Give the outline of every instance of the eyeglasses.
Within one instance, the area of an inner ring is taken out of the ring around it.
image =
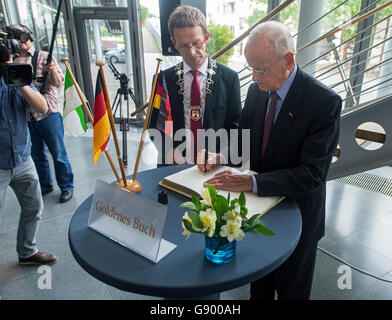
[[[180,49],[189,49],[193,47],[196,49],[202,49],[205,42],[205,38],[204,40],[199,40],[195,42],[191,43],[181,43],[177,44],[177,47]]]
[[[271,69],[272,68],[267,68],[263,70],[264,69],[255,69],[249,66],[250,65],[245,65],[245,69],[248,69],[246,70],[253,72],[251,73],[256,73],[261,75],[264,76],[268,74],[268,73]]]

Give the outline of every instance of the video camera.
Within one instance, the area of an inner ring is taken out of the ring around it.
[[[22,63],[6,63],[6,61],[0,61],[0,75],[3,76],[5,83],[10,87],[20,87],[30,85],[32,81],[32,69],[31,65]],[[22,30],[14,28],[6,27],[6,32],[0,31],[0,47],[4,47],[8,49],[9,53],[12,55],[20,53],[20,46],[18,40],[25,42],[31,38],[31,34]]]
[[[112,62],[109,62],[109,67],[113,73],[115,78],[118,80],[120,80],[120,85],[121,89],[125,90],[125,95],[128,88],[129,79],[125,73],[120,73],[117,68],[116,68]]]

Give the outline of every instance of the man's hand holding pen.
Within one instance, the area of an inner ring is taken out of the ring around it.
[[[206,172],[210,170],[217,165],[219,165],[221,161],[220,156],[220,154],[210,152],[206,152],[206,149],[203,149],[198,153],[197,158],[197,165],[199,170],[203,172]]]
[[[233,191],[238,192],[243,191],[245,192],[253,190],[253,180],[251,176],[247,174],[242,174],[234,173],[230,170],[226,170],[216,174],[211,178],[203,183],[205,187],[207,183],[211,185],[217,189],[222,190]],[[221,163],[221,155],[216,153],[212,153],[210,152],[206,153],[206,149],[202,149],[198,154],[197,159],[197,164],[199,171],[206,172],[210,170]]]

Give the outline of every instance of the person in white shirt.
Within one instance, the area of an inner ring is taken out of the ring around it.
[[[156,145],[159,153],[158,164],[195,163],[198,152],[199,158],[203,159],[205,150],[201,150],[204,145],[196,131],[202,129],[212,129],[216,132],[221,129],[229,130],[238,128],[241,112],[240,87],[238,73],[208,57],[206,51],[207,44],[210,38],[210,34],[207,29],[205,16],[196,8],[189,6],[179,6],[171,14],[168,21],[168,26],[172,42],[183,58],[182,62],[164,71],[164,76],[166,81],[171,108],[171,113],[173,124],[173,149]],[[219,153],[223,147],[217,138],[215,150],[208,149],[212,154]],[[187,129],[185,134],[181,136],[181,141],[176,140],[176,133],[181,129]],[[186,144],[186,149],[177,147]],[[198,136],[197,142],[192,139]],[[174,153],[168,156],[170,152]]]

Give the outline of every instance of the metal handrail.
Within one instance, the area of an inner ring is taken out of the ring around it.
[[[378,21],[372,25],[367,27],[358,33],[351,37],[347,39],[341,43],[337,46],[336,47],[338,48],[349,42],[357,37],[357,35],[359,35],[367,31],[382,22],[388,19],[392,16],[392,13],[384,18]],[[310,61],[301,67],[304,68],[308,66],[311,65],[316,62],[324,56],[331,52],[333,49],[332,47],[331,49],[325,52],[321,55]],[[369,38],[372,38],[373,35],[365,37],[361,40],[365,40]],[[387,30],[385,28],[379,32]],[[360,52],[363,53],[366,49],[362,51]],[[324,69],[325,67],[323,69],[322,67],[319,71]],[[376,35],[378,33],[377,31]]]
[[[368,84],[372,82],[380,80],[382,78],[384,78],[388,76],[390,77],[386,80],[381,82],[378,82],[378,85],[385,83],[389,81],[392,81],[392,72],[385,75],[381,76],[380,76],[374,79],[372,79],[368,81],[366,81],[361,84],[354,85],[352,88],[355,88],[362,85]],[[341,90],[343,91],[336,91],[337,94],[340,94],[347,91],[345,90]]]
[[[271,19],[279,13],[285,8],[289,5],[296,0],[286,0],[286,1],[275,8],[271,11],[269,13],[250,28],[223,48],[211,56],[211,58],[216,59],[218,58],[246,38],[255,27],[262,23]]]
[[[392,5],[392,1],[390,1],[368,12],[353,20],[352,19],[344,23],[330,31],[313,41],[297,49],[297,53],[321,41],[330,37],[340,31],[367,18],[381,10],[391,5]]]
[[[390,41],[392,37],[385,37],[380,41],[356,53],[343,61],[336,62],[333,66],[329,65],[317,70],[317,77],[321,82],[340,73],[334,71],[341,67],[343,71],[348,69],[366,64],[370,61],[377,59],[390,52],[392,49],[386,51],[382,50],[380,54],[368,57],[366,60],[360,61],[353,60],[361,55],[383,45],[385,42]],[[308,47],[317,43],[325,39],[335,33],[353,25],[373,15],[388,6],[392,5],[392,0],[363,14],[362,13],[381,0],[378,0],[351,17],[350,19],[339,26],[326,33],[310,43],[298,49],[297,53]],[[378,83],[356,93],[349,93],[343,101],[357,97],[362,95],[366,95],[382,88],[388,87],[388,85],[382,87],[382,84],[388,83],[390,87],[392,73],[388,73],[380,77],[353,85],[352,88],[357,88],[365,84],[370,84],[378,79]],[[376,26],[391,18],[392,14],[391,13],[362,30],[333,48],[325,52],[305,65],[303,67],[316,63],[324,56],[343,45],[356,38],[360,35],[376,28]],[[375,69],[379,68],[389,62],[392,58],[387,58],[353,75],[340,81],[328,86],[334,88],[351,80],[357,76]],[[342,5],[348,1],[345,0],[318,19],[302,29],[293,36],[296,36],[308,28],[315,23],[321,20]],[[361,41],[372,39],[378,34],[383,33],[386,35],[388,28],[382,28],[373,33],[362,38]],[[240,78],[241,84],[241,89],[250,84],[253,80],[248,80],[252,73],[250,73]],[[244,68],[238,72],[241,73],[247,70]],[[241,97],[242,103],[244,102],[243,98],[246,94]],[[379,82],[381,78],[386,80]],[[256,25],[262,22],[260,20]],[[342,93],[347,90],[338,92]],[[355,62],[347,66],[351,62]],[[322,77],[327,74],[329,76]],[[265,18],[261,20],[266,20],[266,16]]]
[[[330,13],[334,11],[348,1],[349,0],[345,0],[339,4],[335,7],[329,11],[327,12],[319,18],[314,21],[293,35],[293,38],[297,36],[304,31],[316,23],[321,20],[325,17],[329,15]],[[380,1],[382,0],[377,0]]]
[[[353,57],[347,59],[334,67],[329,69],[329,70],[315,76],[319,81],[323,81],[337,74],[338,74],[338,72],[331,74],[323,78],[320,78],[321,76],[331,72],[336,69],[336,66],[337,67],[341,66],[349,62],[353,59],[357,57],[359,53],[358,54],[353,56]],[[354,66],[358,66],[369,61],[373,59],[381,56],[388,52],[392,51],[392,49],[391,49],[384,52],[379,55],[373,56],[368,59],[364,61],[359,62],[351,65],[350,67],[344,68],[344,70],[346,70]],[[380,43],[376,45],[368,48],[360,52],[362,53],[365,51],[367,51],[372,48],[377,47]],[[382,43],[388,40],[392,39],[392,37],[391,37],[382,42]]]

